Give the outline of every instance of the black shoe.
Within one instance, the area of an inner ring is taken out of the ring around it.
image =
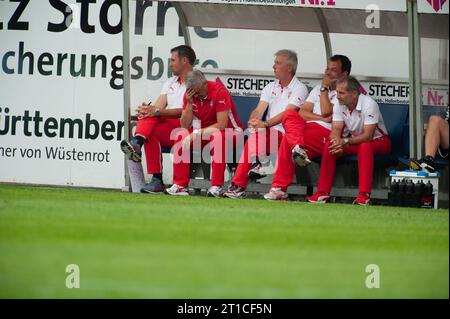
[[[127,140],[122,140],[120,145],[121,149],[128,158],[129,159],[135,162],[140,163],[142,157],[141,146],[135,138],[132,138],[129,143]]]
[[[164,190],[164,186],[161,180],[160,179],[153,176],[150,182],[144,186],[141,190],[142,193],[158,194],[162,194]]]
[[[428,173],[435,173],[436,171],[434,160],[430,157],[426,157],[419,160],[415,159],[410,159],[409,161],[409,165],[410,169],[427,172]]]

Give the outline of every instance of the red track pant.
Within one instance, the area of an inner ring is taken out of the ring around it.
[[[388,155],[391,150],[391,142],[388,136],[384,136],[369,142],[365,142],[358,145],[345,146],[343,149],[343,153],[336,155],[329,153],[329,141],[324,147],[323,152],[319,179],[318,190],[320,192],[330,193],[333,183],[336,164],[336,159],[340,157],[357,154],[358,160],[359,184],[359,192],[371,193],[372,188],[373,168],[374,155]]]
[[[296,165],[293,161],[292,156],[292,150],[296,144],[304,147],[310,159],[322,155],[323,149],[325,144],[329,138],[330,130],[314,122],[310,122],[306,123],[296,110],[287,110],[283,115],[283,126],[286,132],[281,142],[278,152],[277,162],[272,183],[272,187],[281,188],[284,192],[292,182],[295,172]]]
[[[165,118],[151,117],[138,120],[135,135],[140,135],[146,138],[144,145],[145,157],[146,155],[147,170],[149,174],[162,173],[162,158],[161,147],[171,148],[175,141],[171,136],[172,132],[180,127],[180,120],[177,118]]]
[[[233,150],[233,146],[237,138],[233,130],[217,131],[205,140],[205,136],[202,136],[202,140],[198,139],[191,143],[190,147],[197,151],[201,151],[201,156],[206,163],[209,160],[203,150],[205,146],[209,145],[209,153],[211,161],[211,186],[223,186],[224,182],[224,174],[226,167],[227,151]],[[190,168],[191,158],[189,150],[183,150],[181,140],[191,132],[184,130],[184,132],[180,132],[176,141],[177,141],[173,148],[173,153],[174,157],[173,164],[173,183],[188,188],[190,176]],[[194,161],[200,163],[200,158],[194,158]],[[242,131],[239,136],[242,137]]]
[[[257,157],[261,160],[264,160],[267,155],[276,153],[283,137],[282,133],[275,129],[271,128],[268,130],[262,130],[254,133],[250,133],[249,137],[246,143],[240,159],[233,179],[233,183],[243,188],[247,187],[248,181],[248,175],[252,162],[253,158]]]

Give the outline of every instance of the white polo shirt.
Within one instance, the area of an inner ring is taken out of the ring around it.
[[[268,103],[268,110],[266,120],[268,120],[274,117],[285,110],[288,105],[292,104],[300,108],[304,103],[308,95],[308,90],[306,86],[295,77],[293,78],[287,87],[282,88],[278,79],[266,85],[262,91],[260,101],[264,101]],[[281,123],[273,126],[273,128],[283,133],[286,132],[285,131]]]
[[[170,78],[165,82],[163,86],[160,95],[167,95],[167,105],[166,109],[182,108],[183,104],[183,98],[186,91],[186,87],[184,83],[182,85],[179,81],[179,76],[175,76]]]
[[[371,97],[361,94],[358,96],[358,102],[356,108],[353,112],[350,112],[347,106],[338,103],[338,107],[335,108],[333,114],[333,121],[343,121],[347,130],[347,135],[352,137],[361,135],[363,133],[364,125],[371,125],[376,124],[377,126],[373,138],[374,140],[388,134],[378,105]]]
[[[318,85],[312,89],[306,101],[312,103],[314,106],[312,111],[314,114],[321,115],[320,98],[321,91],[320,93],[321,84]],[[331,91],[328,91],[328,96],[330,101],[333,106],[333,111],[335,110],[334,109],[338,103],[337,96],[337,94],[335,90]],[[306,121],[309,122],[313,122],[318,124],[328,129],[329,130],[331,130],[331,123],[326,123],[328,122],[313,120],[315,121]]]

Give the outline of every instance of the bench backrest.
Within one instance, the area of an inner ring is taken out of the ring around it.
[[[381,112],[390,136],[392,143],[392,155],[399,156],[407,156],[409,153],[409,142],[408,109],[408,105],[386,104],[379,104]],[[259,101],[259,97],[232,96],[236,105],[238,115],[246,129],[247,123],[251,113],[255,108]]]

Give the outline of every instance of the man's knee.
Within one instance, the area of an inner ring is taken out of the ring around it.
[[[283,112],[282,122],[284,123],[287,120],[293,118],[299,117],[298,111],[290,109]]]
[[[359,147],[358,152],[362,152],[366,153],[368,152],[372,152],[372,149],[371,142],[364,142],[359,145]]]
[[[433,115],[429,117],[428,126],[431,127],[438,127],[444,124],[445,120],[441,117],[437,115]]]

